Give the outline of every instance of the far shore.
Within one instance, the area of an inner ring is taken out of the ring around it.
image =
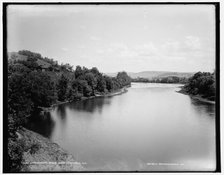
[[[176,82],[175,83],[169,82],[151,82],[137,81],[133,81],[130,83],[145,83],[158,84],[179,84],[183,85],[186,83]]]
[[[178,91],[176,91],[176,92],[186,95],[188,95],[193,99],[203,102],[211,104],[215,104],[215,101],[212,101],[202,97],[199,95],[193,95],[189,94],[186,92],[182,90]]]

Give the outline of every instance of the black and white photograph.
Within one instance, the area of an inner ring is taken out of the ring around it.
[[[3,141],[4,147],[3,164],[4,172],[18,173],[23,172],[146,172],[215,172],[220,171],[219,83],[219,2],[201,3],[196,3],[21,3],[5,3],[3,7],[4,46],[4,87],[4,117],[3,121],[4,137]]]

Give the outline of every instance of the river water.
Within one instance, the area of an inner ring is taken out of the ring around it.
[[[54,142],[58,144],[65,150],[74,156],[78,162],[82,162],[83,166],[88,170],[107,171],[136,171],[202,171],[214,171],[216,166],[215,147],[215,105],[206,103],[191,99],[188,95],[175,92],[180,89],[178,84],[161,84],[133,83],[126,93],[111,97],[102,97],[64,104],[56,107],[49,113],[40,119],[30,122],[29,127],[33,130],[47,137]]]

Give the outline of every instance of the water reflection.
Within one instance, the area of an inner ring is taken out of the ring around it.
[[[214,117],[215,113],[215,105],[210,103],[205,102],[197,100],[198,99],[192,99],[191,97],[191,105],[194,110],[195,108],[195,111],[202,114],[209,115],[210,117]]]
[[[57,116],[60,117],[61,121],[64,123],[65,123],[66,117],[66,104],[62,104],[60,105],[56,108]]]
[[[52,120],[51,113],[49,112],[45,112],[35,111],[31,118],[30,119],[25,125],[25,127],[34,131],[46,137],[50,138],[53,130],[55,126],[55,122]]]
[[[72,110],[77,111],[83,111],[92,113],[98,111],[96,112],[102,113],[103,106],[108,105],[111,103],[110,98],[113,98],[111,97],[107,97],[105,98],[99,97],[97,98],[84,100],[82,101],[76,101],[68,104],[67,107]]]

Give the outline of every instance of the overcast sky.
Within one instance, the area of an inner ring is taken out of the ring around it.
[[[28,50],[39,53],[43,56],[53,58],[61,63],[68,63],[74,66],[79,65],[84,66],[89,68],[96,67],[102,72],[115,72],[123,70],[130,72],[151,71],[177,71],[184,72],[207,71],[213,71],[215,67],[215,7],[211,5],[80,5],[65,5],[61,6],[57,5],[11,5],[8,9],[8,51]]]

